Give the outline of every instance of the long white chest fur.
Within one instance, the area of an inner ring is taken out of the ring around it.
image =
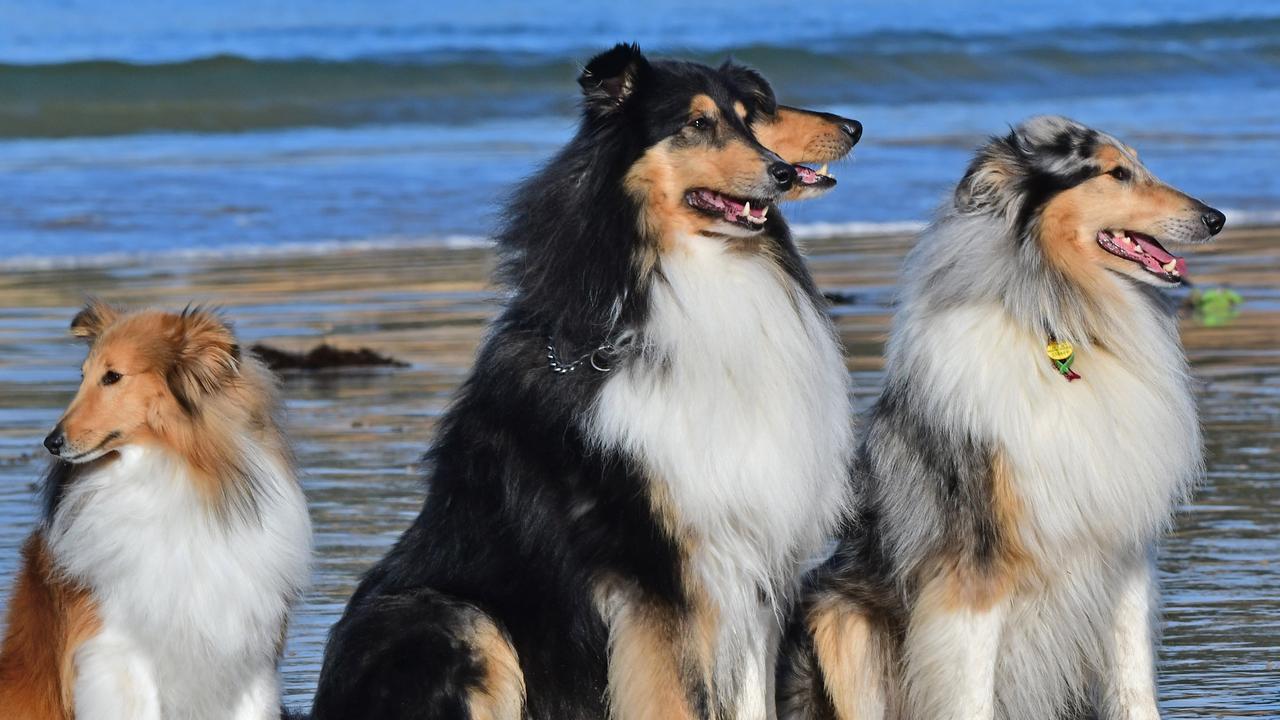
[[[125,711],[138,718],[242,719],[276,717],[280,711],[274,669],[290,606],[308,579],[310,530],[305,501],[289,470],[271,457],[259,457],[258,517],[217,516],[187,477],[181,463],[162,450],[126,446],[113,463],[79,478],[69,487],[49,530],[51,549],[61,569],[90,588],[102,621],[102,631],[77,653],[76,705],[78,717],[110,717]]]
[[[778,629],[778,614],[804,563],[819,551],[844,506],[852,439],[852,423],[843,353],[826,318],[767,257],[740,252],[705,238],[692,238],[661,260],[662,279],[652,289],[651,314],[642,332],[640,354],[606,381],[587,431],[603,445],[623,449],[640,460],[669,503],[678,531],[693,539],[692,569],[719,610],[718,667],[721,691],[734,686],[742,716],[766,717],[764,689],[771,686],[771,651]]]
[[[1083,377],[1071,383],[1053,370],[1044,352],[1045,340],[1020,330],[997,306],[970,306],[942,313],[923,324],[911,344],[930,397],[936,399],[934,410],[950,427],[967,428],[1008,455],[1019,499],[1027,513],[1024,543],[1051,562],[1054,554],[1077,548],[1082,540],[1109,545],[1109,549],[1146,547],[1169,522],[1174,508],[1201,472],[1202,448],[1191,383],[1178,340],[1155,318],[1134,318],[1124,344],[1142,350],[1122,356],[1099,346],[1078,348],[1074,367]]]

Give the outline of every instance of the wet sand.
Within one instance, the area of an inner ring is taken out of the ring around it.
[[[500,301],[487,281],[493,258],[485,249],[407,249],[304,256],[141,262],[61,270],[0,270],[0,573],[6,597],[20,544],[36,517],[33,486],[46,462],[38,442],[75,391],[82,348],[65,335],[65,327],[86,293],[121,304],[179,307],[191,301],[220,304],[234,321],[245,346],[260,341],[288,350],[305,350],[323,341],[347,348],[366,346],[411,364],[407,367],[285,375],[284,385],[293,435],[316,528],[315,582],[294,619],[283,669],[287,702],[300,706],[310,702],[326,633],[357,579],[418,512],[424,493],[416,468],[437,417],[468,370],[477,342]],[[1192,275],[1203,288],[1229,285],[1246,299],[1239,316],[1225,326],[1207,327],[1190,316],[1183,320],[1184,338],[1195,369],[1209,456],[1206,481],[1161,549],[1160,566],[1166,606],[1160,676],[1167,717],[1249,718],[1280,717],[1280,442],[1280,228],[1227,232],[1219,242],[1188,253]],[[881,359],[899,267],[911,240],[906,236],[819,239],[806,244],[821,288],[846,300],[832,309],[848,354],[859,409],[866,407],[879,390]],[[1136,437],[1134,452],[1160,452],[1160,438]]]

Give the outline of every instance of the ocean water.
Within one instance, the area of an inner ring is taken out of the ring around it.
[[[385,245],[483,242],[509,189],[566,140],[575,123],[577,69],[594,53],[620,40],[638,40],[648,52],[717,62],[730,55],[765,72],[783,101],[837,112],[863,120],[867,132],[853,159],[837,169],[840,185],[828,199],[787,208],[790,220],[807,231],[855,230],[925,221],[981,139],[1032,113],[1068,114],[1124,137],[1162,177],[1230,213],[1233,224],[1280,220],[1280,178],[1272,171],[1280,152],[1280,5],[1270,1],[1123,3],[1089,0],[1068,3],[812,2],[651,0],[643,4],[510,1],[463,3],[226,0],[220,3],[82,0],[34,3],[0,0],[0,264],[17,267],[172,252],[206,253],[323,250],[337,244]]]

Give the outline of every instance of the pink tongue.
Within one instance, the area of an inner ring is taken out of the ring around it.
[[[1172,255],[1158,245],[1144,240],[1142,237],[1130,234],[1130,239],[1141,247],[1144,252],[1142,260],[1143,264],[1154,271],[1164,272],[1163,267],[1171,260],[1175,261],[1175,269],[1180,274],[1184,274],[1186,270],[1186,261],[1181,257]]]
[[[1130,234],[1130,239],[1141,247],[1145,253],[1155,258],[1162,264],[1166,263],[1174,257],[1158,245],[1146,241],[1140,236]]]
[[[734,222],[742,213],[743,205],[727,198],[720,196],[724,205],[724,216],[727,221]]]
[[[736,220],[742,216],[745,204],[735,201],[723,196],[719,196],[720,200],[724,207],[724,215],[725,219],[732,222]],[[757,218],[763,217],[766,211],[766,206],[752,207],[750,211],[751,216]]]
[[[735,222],[743,215],[745,204],[708,190],[698,190],[697,195],[704,205],[716,209],[721,210],[726,221]],[[755,218],[763,218],[767,210],[766,206],[763,205],[751,208],[750,215]]]
[[[816,184],[819,180],[819,176],[817,172],[809,168],[802,165],[794,165],[794,168],[801,183],[806,184]]]

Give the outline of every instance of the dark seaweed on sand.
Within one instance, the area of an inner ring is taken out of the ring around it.
[[[407,363],[380,354],[368,348],[346,349],[337,348],[325,343],[304,352],[292,352],[278,349],[262,344],[254,344],[250,350],[256,355],[272,370],[300,370],[309,371],[339,368],[381,366],[390,367],[409,367]]]

